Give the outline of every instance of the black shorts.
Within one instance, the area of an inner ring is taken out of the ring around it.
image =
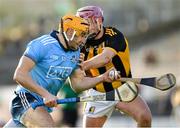
[[[15,91],[16,96],[15,97],[12,101],[11,106],[11,114],[15,123],[19,125],[20,121],[21,123],[21,118],[24,113],[31,107],[31,103],[35,102],[36,100],[37,102],[36,98],[29,93],[27,92],[20,92],[16,93]]]
[[[76,127],[76,125],[78,118],[78,110],[76,109],[63,109],[63,119],[62,120],[65,124],[70,126],[71,127]]]

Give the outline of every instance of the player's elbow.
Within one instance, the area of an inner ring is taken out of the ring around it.
[[[112,58],[111,57],[107,57],[107,55],[104,59],[104,64],[107,64],[111,62],[112,60]]]
[[[16,72],[15,71],[13,78],[14,81],[17,81],[19,77],[18,73]]]
[[[79,93],[86,90],[87,89],[84,82],[82,82],[86,80],[80,79],[74,79],[72,80],[71,81],[71,86],[73,90],[77,93]]]
[[[82,88],[79,87],[79,85],[73,84],[71,86],[73,90],[77,93],[79,93],[83,91]]]
[[[14,74],[13,79],[15,82],[19,82],[21,79],[22,75],[21,71],[17,70],[16,70]]]
[[[17,82],[21,79],[20,78],[19,74],[15,73],[13,77],[13,79],[16,83]]]

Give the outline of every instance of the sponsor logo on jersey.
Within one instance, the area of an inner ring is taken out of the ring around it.
[[[50,66],[50,67],[47,73],[46,77],[50,79],[53,79],[66,80],[69,75],[70,75],[72,71],[72,67],[68,67],[56,66]]]

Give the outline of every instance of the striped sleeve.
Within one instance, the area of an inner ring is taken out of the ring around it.
[[[39,62],[42,58],[44,53],[43,48],[43,46],[40,42],[36,41],[31,41],[27,46],[26,51],[25,49],[24,56],[25,56],[29,58],[35,62],[35,63]]]

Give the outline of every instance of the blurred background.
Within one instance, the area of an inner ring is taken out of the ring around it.
[[[180,127],[180,116],[177,111],[180,113],[180,96],[177,90],[180,85],[180,0],[0,0],[0,119],[2,124],[10,119],[9,102],[12,97],[13,91],[15,88],[16,83],[12,80],[13,74],[20,57],[25,49],[26,46],[29,41],[43,34],[47,34],[52,30],[58,28],[60,17],[67,13],[75,13],[78,8],[87,5],[98,5],[104,10],[105,23],[104,21],[105,26],[113,26],[118,28],[128,38],[131,55],[131,64],[133,77],[138,77],[159,76],[166,73],[173,73],[177,79],[177,87],[164,92],[153,89],[149,87],[141,86],[140,92],[142,96],[147,102],[153,115],[153,127]],[[105,127],[135,127],[136,125],[132,118],[121,114],[117,111],[115,111],[110,119],[106,122]],[[82,125],[82,104],[78,104],[71,108],[77,111],[77,121],[76,126],[81,127]],[[53,116],[57,123],[63,124],[63,116],[62,111],[63,107],[59,107]],[[64,93],[60,93],[60,97],[64,97]]]

